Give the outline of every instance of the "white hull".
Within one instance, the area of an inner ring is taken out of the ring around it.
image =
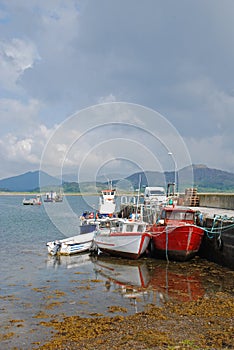
[[[60,240],[52,241],[47,243],[48,252],[52,255],[60,254],[63,255],[68,255],[75,254],[87,251],[91,248],[93,241],[95,231],[85,234],[79,234],[79,235]]]
[[[114,233],[107,236],[105,233],[97,235],[94,239],[94,242],[101,251],[106,252],[112,255],[119,256],[136,259],[140,257],[141,255],[145,253],[150,241],[151,235],[148,233],[145,232],[141,233],[128,233],[130,234]]]
[[[22,205],[41,205],[41,202],[40,197],[35,197],[37,198],[32,198],[28,199],[24,198],[22,203],[24,204]]]

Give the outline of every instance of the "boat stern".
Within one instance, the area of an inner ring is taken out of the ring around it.
[[[61,248],[61,243],[58,241],[50,241],[52,242],[48,242],[46,245],[48,250],[48,253],[52,255],[53,256],[57,255],[59,252]]]

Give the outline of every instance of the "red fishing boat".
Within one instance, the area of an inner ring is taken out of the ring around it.
[[[185,261],[194,257],[198,251],[205,231],[200,227],[196,225],[197,218],[196,211],[190,208],[182,207],[168,206],[162,208],[160,215],[156,223],[148,227],[148,231],[152,234],[152,240],[151,249],[154,256],[180,261]]]

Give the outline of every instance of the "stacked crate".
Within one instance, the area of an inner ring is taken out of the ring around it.
[[[184,205],[192,206],[196,207],[194,206],[199,206],[199,196],[197,194],[197,189],[195,188],[187,188],[186,190],[185,188]]]

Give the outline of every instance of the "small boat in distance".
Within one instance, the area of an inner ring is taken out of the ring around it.
[[[87,251],[89,251],[92,245],[95,231],[93,231],[85,234],[81,234],[67,238],[59,240],[52,241],[47,243],[48,253],[52,255],[68,255],[75,254]]]
[[[163,207],[156,223],[147,227],[152,236],[152,240],[151,249],[154,256],[158,257],[180,261],[185,261],[194,257],[197,253],[200,247],[204,232],[203,228],[196,225],[197,218],[195,209],[171,205],[173,206],[169,206]]]
[[[35,197],[31,198],[24,198],[22,202],[23,205],[40,205],[42,204],[41,200],[40,195],[36,195]]]
[[[46,195],[46,199],[45,197],[44,202],[61,202],[63,201],[63,197],[62,193],[57,193],[53,191],[49,192],[47,192]]]
[[[136,221],[125,219],[120,219],[115,218],[111,219],[99,219],[99,225],[96,233],[94,237],[94,245],[97,251],[100,251],[115,256],[123,257],[132,259],[136,259],[145,253],[148,247],[152,235],[148,232],[146,232],[146,223],[141,221]]]

